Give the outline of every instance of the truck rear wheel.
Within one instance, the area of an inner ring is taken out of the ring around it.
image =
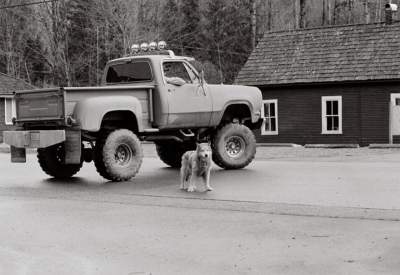
[[[76,174],[81,168],[83,163],[82,160],[80,164],[64,164],[65,150],[64,143],[60,143],[49,147],[43,148],[39,148],[37,151],[37,156],[39,164],[44,172],[49,175],[55,178],[69,178]]]
[[[181,166],[182,156],[185,152],[190,150],[194,150],[196,147],[195,143],[191,144],[192,143],[186,144],[175,142],[157,142],[156,145],[156,150],[159,157],[164,163],[171,167],[176,168],[180,168]]]
[[[136,175],[140,168],[143,160],[143,153],[140,141],[132,131],[125,129],[120,129],[112,132],[100,139],[96,142],[94,163],[99,174],[106,179],[113,181],[124,181],[128,180]]]
[[[245,167],[254,159],[256,152],[256,141],[253,132],[249,128],[244,125],[235,123],[229,123],[218,129],[218,130],[212,141],[213,157],[213,161],[222,168],[227,169],[240,169]]]

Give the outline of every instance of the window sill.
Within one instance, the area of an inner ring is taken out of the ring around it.
[[[328,132],[323,132],[320,134],[325,135],[341,135],[344,133],[341,131],[330,131]]]
[[[268,135],[266,136],[278,135],[278,132],[261,132],[261,135]]]

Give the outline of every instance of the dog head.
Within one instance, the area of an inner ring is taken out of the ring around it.
[[[211,158],[211,156],[212,152],[209,144],[207,143],[198,143],[197,145],[197,149],[196,149],[198,157],[203,159],[207,159]]]

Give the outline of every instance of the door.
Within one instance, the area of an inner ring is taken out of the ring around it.
[[[400,135],[400,93],[393,93],[392,95],[391,93],[390,112],[390,134],[389,139],[391,144],[393,140],[393,135]]]
[[[163,68],[164,80],[168,94],[169,115],[168,116],[168,128],[177,128],[188,127],[192,128],[205,126],[209,126],[212,110],[212,99],[206,85],[202,84],[196,72],[192,69],[190,65],[183,61],[163,61]]]

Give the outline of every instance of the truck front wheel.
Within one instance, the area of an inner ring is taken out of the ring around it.
[[[192,150],[195,150],[196,146],[195,142],[191,143],[182,143],[174,142],[170,141],[172,142],[157,142],[156,145],[156,150],[159,157],[164,163],[171,167],[176,168],[181,168],[182,156],[186,151]]]
[[[49,147],[43,148],[39,148],[37,151],[37,156],[39,164],[44,172],[49,175],[55,178],[70,178],[80,170],[83,162],[79,164],[64,164],[65,150],[64,143],[60,143]]]
[[[245,167],[254,159],[256,152],[256,141],[253,132],[249,128],[244,125],[236,123],[229,123],[218,129],[212,141],[213,157],[213,161],[222,168],[227,169],[240,169]]]
[[[106,179],[113,181],[124,181],[128,180],[136,175],[140,168],[143,160],[143,152],[140,141],[132,131],[125,129],[118,129],[101,138],[96,142],[94,163],[99,174]]]

